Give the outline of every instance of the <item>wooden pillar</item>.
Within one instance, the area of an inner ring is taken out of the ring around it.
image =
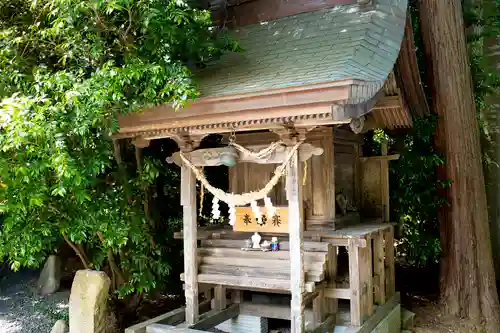
[[[181,168],[181,204],[183,207],[183,229],[184,251],[184,269],[185,287],[186,309],[186,323],[191,326],[198,321],[199,315],[198,292],[198,285],[197,246],[197,219],[196,196],[196,182],[195,175],[188,167],[183,165]],[[192,150],[192,145],[186,145],[180,148],[185,152]]]
[[[360,263],[359,258],[359,249],[354,239],[349,239],[348,242],[349,266],[349,279],[351,295],[350,304],[351,325],[356,326],[361,326],[362,322],[362,312],[361,307],[362,303],[361,298],[361,279],[359,267]]]
[[[337,266],[337,247],[329,243],[328,248],[327,274],[328,288],[336,288]],[[338,309],[338,299],[333,298],[325,299],[325,304],[327,314],[332,314],[337,313]]]
[[[358,247],[355,239],[348,239],[349,263],[349,273],[351,296],[350,304],[351,316],[351,325],[356,326],[361,326],[368,316],[369,317],[373,312],[373,280],[371,239],[367,238],[367,246],[363,248]]]
[[[381,173],[381,184],[383,212],[383,222],[390,222],[390,203],[389,180],[389,159],[383,159],[380,161],[381,165],[380,167]],[[388,152],[388,143],[386,139],[381,144],[381,156],[387,156]]]
[[[326,299],[324,293],[324,289],[322,288],[317,294],[317,296],[313,299],[312,303],[313,313],[313,327],[315,328],[319,326],[325,319],[325,301]]]
[[[298,151],[293,154],[293,155],[287,167],[287,195],[289,210],[289,246],[291,269],[291,293],[292,297],[291,304],[291,333],[301,333],[305,332],[304,298],[305,286],[305,282],[303,246],[303,233],[304,229],[303,212],[302,185],[301,169],[299,164]],[[288,150],[293,149],[289,146]]]
[[[374,247],[373,256],[374,264],[373,262],[375,281],[375,302],[379,305],[385,304],[386,299],[386,295],[385,261],[385,257],[384,240],[383,233],[381,232],[375,236],[374,241]]]
[[[373,282],[372,249],[371,238],[367,236],[367,246],[363,248],[360,248],[360,271],[362,287],[362,322],[373,314],[374,290]]]
[[[384,232],[385,236],[385,270],[386,284],[386,298],[388,299],[395,294],[395,271],[394,258],[395,254],[394,249],[394,228],[392,225],[388,230]]]
[[[212,308],[218,311],[222,311],[223,310],[227,307],[226,288],[222,285],[216,285],[214,288],[214,295],[213,304]]]

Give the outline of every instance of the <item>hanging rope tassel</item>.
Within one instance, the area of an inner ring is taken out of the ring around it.
[[[200,204],[199,213],[199,217],[202,217],[203,207],[204,195],[204,191],[205,191],[203,183],[200,182]],[[204,169],[202,166],[201,171],[203,173],[204,173]]]

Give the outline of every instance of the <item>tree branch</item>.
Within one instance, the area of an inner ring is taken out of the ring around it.
[[[113,252],[111,248],[108,248],[107,253],[108,261],[110,265],[111,271],[112,269],[112,274],[115,274],[118,286],[125,285],[126,281],[121,270],[118,266],[114,257],[114,256]],[[99,238],[103,244],[104,245],[105,245],[105,241],[103,236],[101,232],[97,231],[96,233]]]
[[[74,244],[68,237],[64,232],[63,235],[63,236],[68,245],[73,249],[80,259],[85,269],[90,269],[90,264],[89,264],[85,253]]]

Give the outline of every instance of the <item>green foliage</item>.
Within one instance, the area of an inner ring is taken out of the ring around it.
[[[404,136],[404,148],[399,159],[393,162],[390,169],[391,175],[391,200],[394,212],[399,220],[401,227],[401,234],[400,243],[397,248],[398,253],[409,265],[421,266],[438,261],[440,252],[438,211],[442,206],[447,204],[446,200],[439,190],[450,186],[449,182],[439,178],[437,168],[443,165],[444,160],[434,148],[432,142],[436,127],[437,117],[415,118],[412,131]]]
[[[179,108],[198,95],[191,77],[191,70],[229,50],[237,50],[239,46],[212,27],[209,12],[189,6],[181,0],[38,0],[3,0],[0,5],[0,210],[4,218],[0,231],[0,257],[5,255],[14,270],[23,266],[36,267],[67,238],[68,243],[83,245],[90,265],[98,270],[106,267],[115,275],[121,275],[124,281],[114,280],[121,295],[147,292],[168,273],[169,266],[162,258],[162,246],[154,246],[154,229],[143,209],[147,187],[156,182],[162,167],[152,159],[145,159],[141,177],[129,162],[119,167],[114,159],[112,136],[118,129],[118,116],[169,101]],[[113,258],[119,267],[112,268]]]
[[[497,16],[500,9],[500,2],[498,2],[489,9],[497,7],[492,11],[487,10],[483,3],[477,3],[464,1],[463,5],[464,11],[464,22],[468,32],[467,37],[472,78],[473,82],[474,96],[481,137],[483,156],[483,162],[485,169],[490,168],[498,168],[499,166],[495,156],[495,137],[499,132],[497,117],[497,110],[492,110],[485,99],[489,96],[494,96],[498,95],[500,86],[500,76],[494,65],[488,63],[485,45],[485,38],[500,36],[500,24]]]

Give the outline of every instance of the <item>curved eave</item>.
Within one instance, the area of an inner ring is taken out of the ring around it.
[[[138,113],[125,116],[119,118],[120,133],[116,135],[117,138],[130,137],[142,137],[146,139],[152,139],[185,133],[196,134],[204,134],[228,132],[236,128],[240,130],[256,130],[282,126],[291,123],[302,126],[315,125],[324,125],[348,123],[352,119],[367,113],[371,110],[380,96],[382,83],[369,83],[352,80],[341,81],[291,88],[270,90],[256,94],[252,93],[216,97],[200,98],[181,110],[175,110],[169,105],[163,105]]]

